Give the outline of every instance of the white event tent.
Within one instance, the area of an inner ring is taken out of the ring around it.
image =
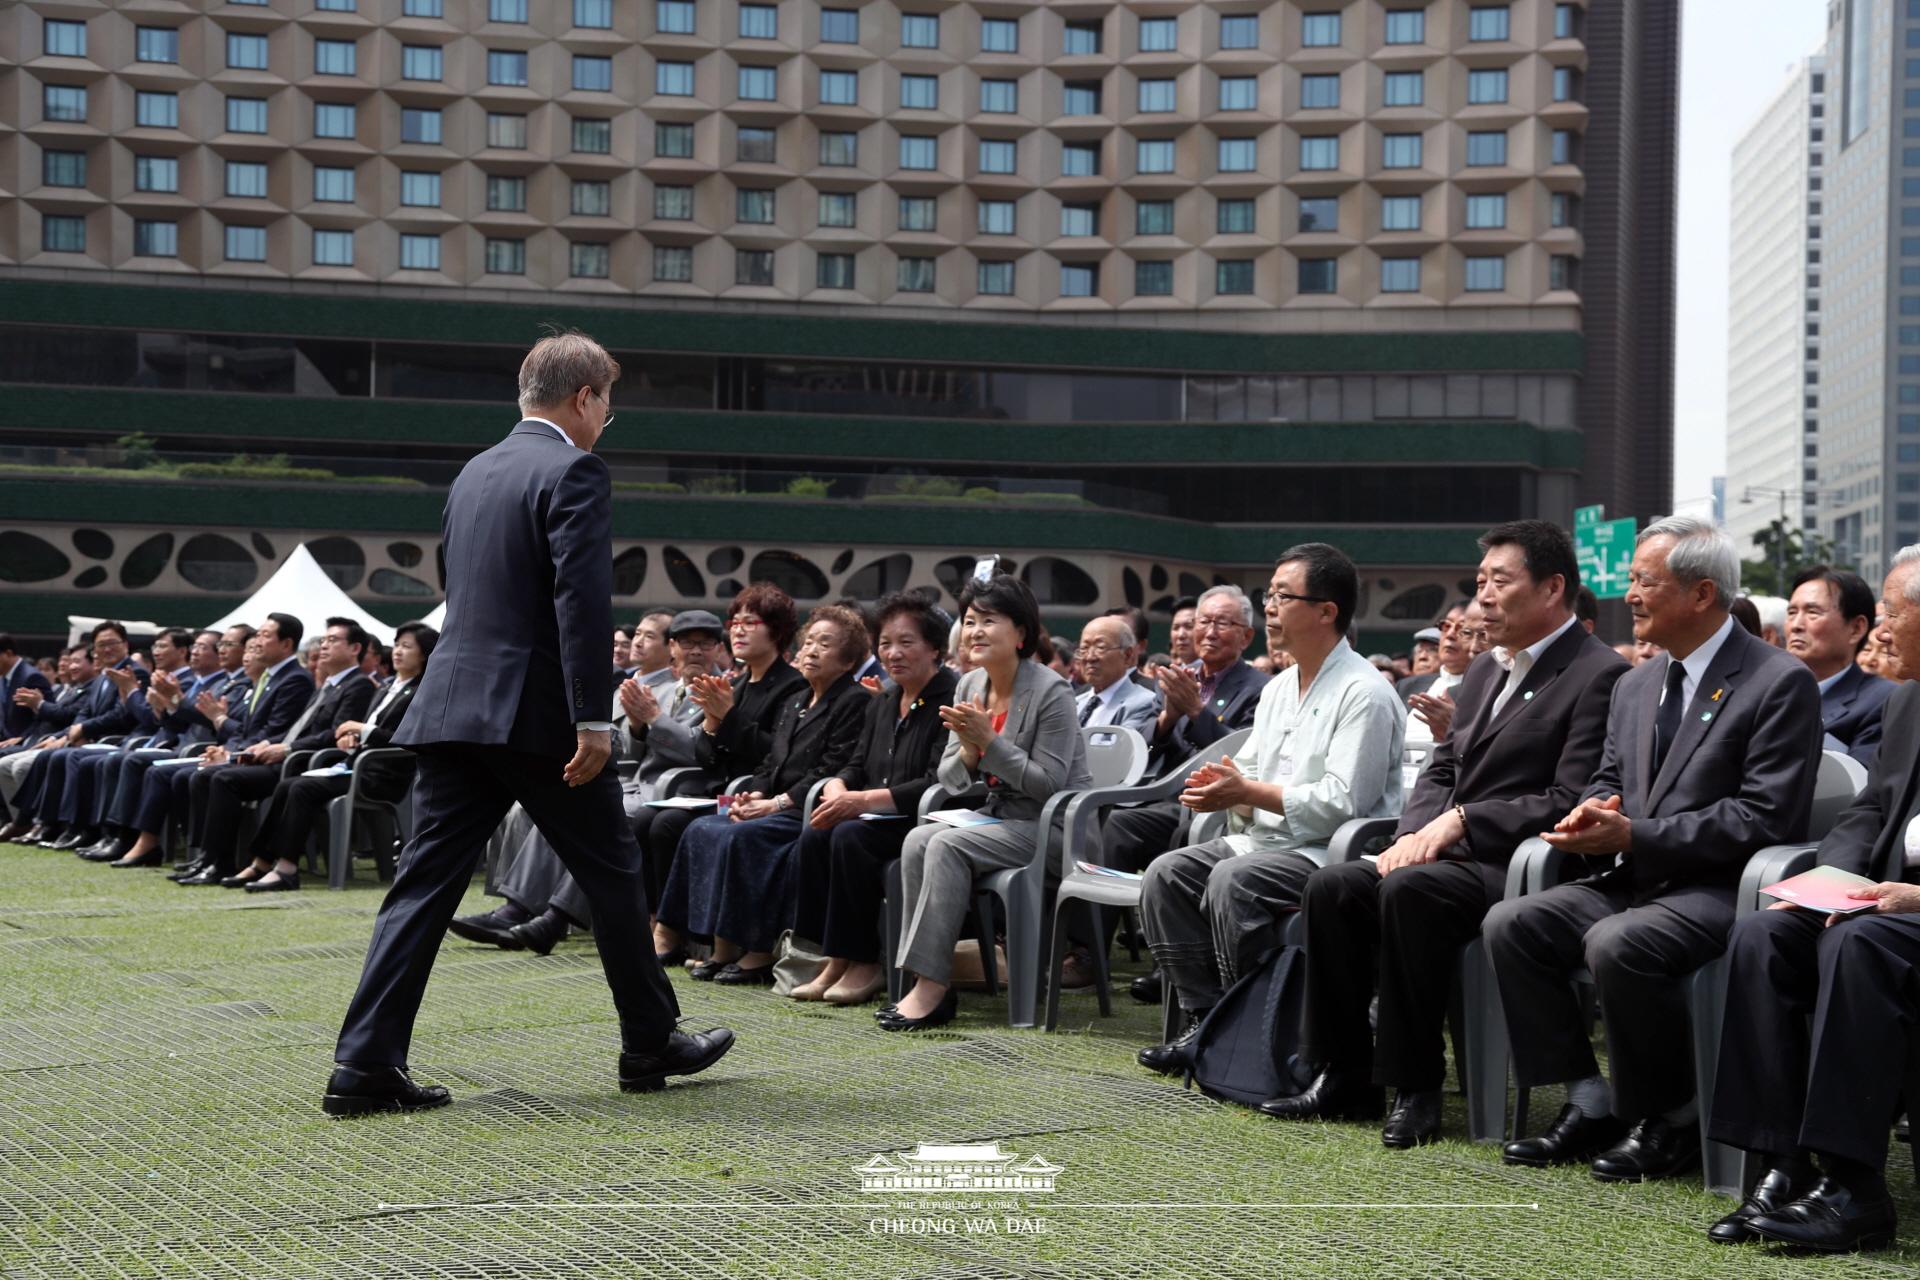
[[[385,644],[393,643],[394,628],[376,618],[355,602],[325,573],[303,542],[259,589],[244,603],[207,626],[218,629],[242,623],[257,627],[269,612],[288,613],[301,620],[306,638],[324,634],[328,617],[348,617],[357,620],[368,633]]]
[[[437,631],[444,630],[447,607],[446,601],[442,601],[439,605],[422,619],[424,623]]]

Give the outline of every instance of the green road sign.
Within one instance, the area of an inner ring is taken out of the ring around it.
[[[1633,518],[1603,520],[1604,508],[1600,506],[1576,508],[1574,523],[1576,554],[1583,582],[1601,599],[1616,599],[1625,597],[1629,582],[1629,572],[1637,530]]]

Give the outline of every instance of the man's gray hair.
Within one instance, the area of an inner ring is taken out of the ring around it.
[[[583,333],[569,330],[552,334],[536,343],[524,360],[518,375],[518,404],[523,414],[561,404],[586,386],[605,394],[620,375],[620,366],[598,343]]]
[[[1125,618],[1118,615],[1108,614],[1089,619],[1088,626],[1098,623],[1111,623],[1119,628],[1121,647],[1129,652],[1139,641]]]
[[[1890,570],[1920,563],[1920,544],[1912,544],[1901,548],[1894,553],[1890,563]],[[1909,575],[1904,585],[1903,594],[1908,603],[1920,604],[1920,571]]]
[[[1689,587],[1704,580],[1715,586],[1717,608],[1728,608],[1739,594],[1740,561],[1736,546],[1724,530],[1701,518],[1682,515],[1670,515],[1649,524],[1636,538],[1635,548],[1654,538],[1665,536],[1675,539],[1667,560],[1668,571],[1680,586]]]
[[[1756,595],[1748,597],[1756,610],[1763,629],[1771,628],[1784,635],[1786,624],[1786,616],[1789,603],[1786,599],[1775,596],[1764,596]]]
[[[1200,594],[1196,602],[1196,611],[1210,599],[1223,597],[1232,600],[1240,613],[1242,625],[1251,628],[1254,624],[1254,607],[1248,595],[1238,586],[1223,583],[1210,588]]]

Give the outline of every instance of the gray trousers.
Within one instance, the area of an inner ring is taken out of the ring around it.
[[[1143,930],[1153,955],[1185,1011],[1211,1010],[1231,985],[1282,943],[1284,918],[1298,908],[1307,878],[1318,868],[1312,860],[1295,852],[1258,852],[1235,856],[1226,838],[1172,850],[1152,862],[1145,872],[1140,910]]]
[[[918,826],[906,837],[900,861],[904,926],[897,959],[898,967],[944,985],[949,979],[954,948],[973,898],[973,882],[977,876],[1026,864],[1033,858],[1038,822],[1028,819],[971,828],[955,828],[934,822]]]
[[[590,929],[592,924],[591,904],[545,838],[528,824],[528,830],[517,847],[506,849],[496,870],[497,893],[537,916],[550,908],[558,909],[580,927]],[[623,788],[623,808],[631,823],[650,797],[650,788],[639,788],[628,782]]]
[[[37,750],[23,750],[0,757],[0,799],[10,806],[25,782],[27,773],[42,754]]]

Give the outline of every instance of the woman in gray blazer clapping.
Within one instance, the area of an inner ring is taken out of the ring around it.
[[[886,1030],[912,1030],[941,1026],[953,1018],[957,1000],[948,983],[953,950],[971,901],[975,876],[1027,863],[1033,857],[1039,812],[1053,793],[1091,786],[1071,686],[1055,672],[1030,659],[1042,631],[1037,604],[1028,586],[1011,576],[999,575],[963,593],[960,645],[973,668],[960,681],[953,704],[939,711],[949,733],[937,775],[941,785],[958,790],[984,778],[989,793],[979,812],[996,820],[993,824],[958,828],[934,822],[919,826],[907,837],[900,861],[905,924],[897,964],[919,977],[910,992],[877,1016]]]

